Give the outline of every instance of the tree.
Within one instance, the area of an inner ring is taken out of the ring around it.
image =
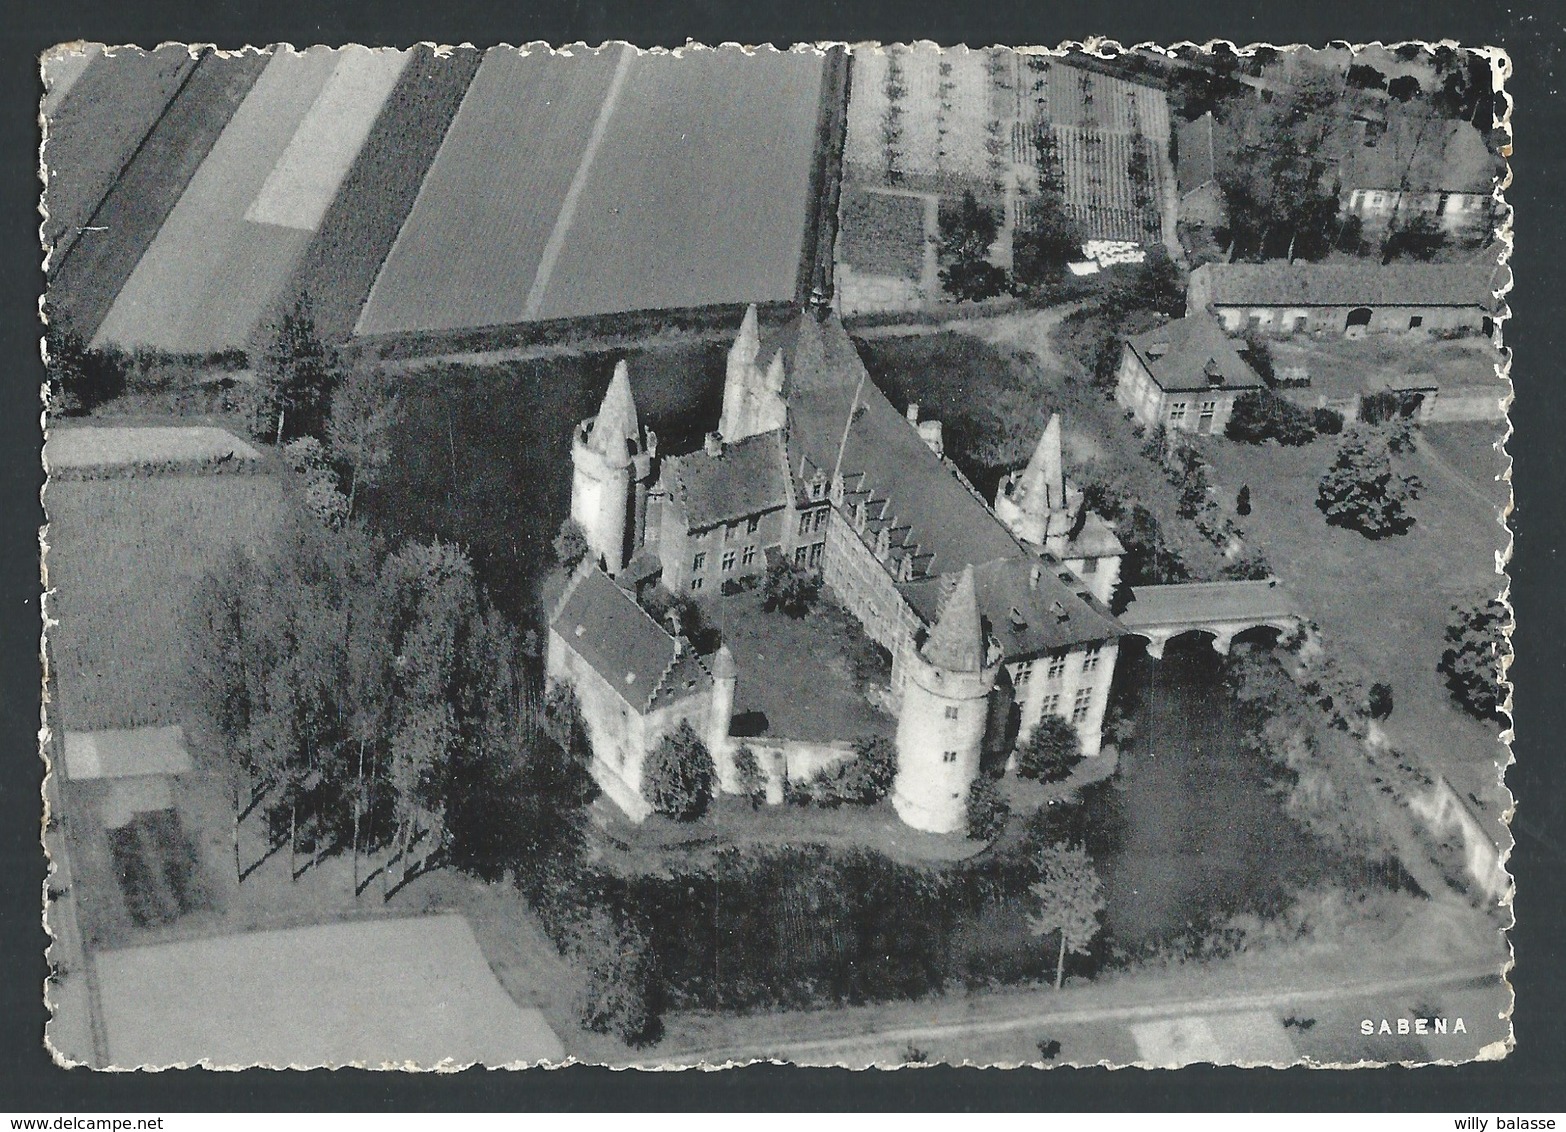
[[[1424,261],[1430,260],[1446,246],[1447,236],[1435,219],[1426,213],[1420,212],[1403,219],[1395,219],[1388,229],[1383,245],[1382,265],[1391,263],[1394,259],[1407,258]]]
[[[1075,726],[1063,717],[1051,713],[1042,716],[1030,737],[1017,751],[1017,768],[1020,776],[1050,782],[1064,780],[1082,757],[1081,742]]]
[[[653,1044],[661,1037],[662,1029],[657,1003],[657,982],[656,967],[647,933],[632,924],[616,919],[601,908],[594,908],[578,930],[572,948],[584,975],[578,996],[578,1017],[586,1028],[597,1033],[612,1033],[633,1048]]]
[[[320,434],[337,378],[337,353],[318,336],[308,295],[303,295],[268,328],[255,376],[251,408],[251,431],[259,438],[281,444],[285,438]]]
[[[1252,510],[1252,498],[1250,489],[1248,485],[1242,485],[1236,497],[1236,514],[1242,517],[1250,516]]]
[[[1468,609],[1453,608],[1454,620],[1446,630],[1445,636],[1449,646],[1442,655],[1437,668],[1447,679],[1447,685],[1455,700],[1473,715],[1483,719],[1500,718],[1505,694],[1502,687],[1503,659],[1509,652],[1507,634],[1511,621],[1507,608],[1501,601],[1492,599],[1483,605]]]
[[[1310,443],[1316,436],[1311,413],[1269,389],[1265,388],[1244,393],[1236,398],[1224,432],[1228,438],[1245,443],[1259,444],[1271,439],[1284,446],[1300,446]]]
[[[1418,495],[1418,479],[1400,474],[1393,468],[1387,444],[1382,436],[1362,430],[1353,430],[1346,434],[1331,465],[1320,481],[1317,504],[1330,524],[1347,527],[1373,539],[1406,532],[1414,523],[1414,516],[1406,509],[1406,503]]]
[[[1037,862],[1039,879],[1030,889],[1038,902],[1038,910],[1028,916],[1029,929],[1037,936],[1058,935],[1056,990],[1063,986],[1065,956],[1068,951],[1074,954],[1085,954],[1100,931],[1099,916],[1105,907],[1102,883],[1085,848],[1055,845],[1042,849]]]
[[[955,209],[942,207],[940,218],[940,277],[946,291],[960,300],[981,301],[1002,293],[1007,287],[1006,271],[987,259],[1000,229],[993,210],[979,204],[973,193],[969,190]]]
[[[998,836],[1005,826],[1010,814],[1009,806],[1001,794],[995,779],[982,773],[971,784],[966,804],[967,824],[967,835],[970,839],[988,842]]]
[[[584,532],[579,524],[573,519],[568,517],[562,523],[552,542],[552,547],[558,564],[568,573],[574,571],[581,562],[587,558],[591,551]]]
[[[769,560],[763,587],[763,606],[768,611],[779,610],[792,617],[800,618],[810,611],[819,595],[823,580],[819,571],[795,563],[780,555],[772,555]]]
[[[45,361],[50,413],[66,416],[89,413],[99,405],[118,397],[124,392],[127,374],[127,360],[117,349],[90,349],[83,336],[73,329],[64,316],[50,311],[50,320],[45,336]]]
[[[907,93],[900,54],[896,51],[888,51],[886,56],[887,68],[884,86],[886,105],[881,124],[881,133],[886,184],[893,187],[903,180],[902,158],[903,124],[904,109],[902,102]]]
[[[644,785],[647,797],[654,810],[677,821],[688,822],[703,816],[711,802],[717,772],[710,751],[688,722],[683,720],[674,731],[665,735],[648,755],[644,771]]]
[[[390,434],[400,418],[400,402],[396,394],[387,392],[385,376],[359,369],[352,372],[332,395],[330,416],[327,425],[327,439],[333,459],[348,466],[350,474],[348,497],[348,511],[351,518],[358,486],[373,487],[391,457]]]
[[[897,756],[895,744],[885,736],[863,736],[854,741],[855,758],[842,765],[841,791],[845,801],[861,804],[872,804],[885,797],[892,785],[897,771]]]
[[[1057,281],[1069,263],[1080,257],[1084,238],[1080,227],[1066,211],[1064,198],[1058,190],[1044,188],[1042,182],[1047,174],[1041,169],[1041,187],[1028,201],[1014,238],[1013,251],[1013,272],[1018,286],[1035,288]]]
[[[1391,685],[1383,682],[1376,682],[1370,686],[1367,704],[1369,713],[1372,718],[1378,720],[1383,720],[1389,717],[1393,710],[1393,695]]]
[[[738,747],[733,760],[737,783],[740,793],[750,801],[753,811],[765,800],[767,780],[755,751],[749,745]]]
[[[339,490],[337,474],[330,464],[324,449],[314,437],[304,436],[283,445],[283,457],[290,467],[303,481],[305,509],[325,527],[335,530],[340,528],[348,521],[351,510],[350,500]]]

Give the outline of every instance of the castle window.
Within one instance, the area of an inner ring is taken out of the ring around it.
[[[808,534],[811,529],[811,525],[813,521],[811,513],[807,512],[802,512],[799,517],[799,521],[798,534],[803,535]]]
[[[945,719],[954,721],[959,719],[960,709],[954,705],[949,705],[944,708]]]
[[[953,750],[944,752],[943,757],[943,762],[949,764],[956,763],[958,756],[958,752]]]
[[[795,549],[794,558],[795,565],[800,566],[806,565],[808,551],[807,547],[802,546]]]
[[[1078,724],[1084,721],[1090,712],[1092,699],[1092,688],[1081,688],[1075,693],[1071,716],[1072,724]]]
[[[1054,680],[1060,678],[1064,673],[1066,662],[1065,657],[1060,655],[1050,656],[1047,672],[1047,679]]]
[[[1026,660],[1017,663],[1013,669],[1013,684],[1018,688],[1024,687],[1031,679],[1033,668],[1033,660]]]
[[[1082,672],[1090,672],[1094,671],[1098,668],[1101,657],[1101,648],[1096,646],[1084,652],[1082,664]]]
[[[1184,422],[1188,406],[1187,402],[1183,401],[1170,402],[1168,414],[1168,422],[1173,425],[1181,424]]]
[[[1099,566],[1098,559],[1094,558],[1088,558],[1083,561],[1081,572],[1085,575],[1097,574]]]
[[[691,591],[694,592],[701,590],[703,585],[703,580],[701,577],[697,577],[691,580],[690,587]]]
[[[824,497],[826,488],[824,481],[818,481],[810,484],[809,492],[811,500],[820,500]]]
[[[810,548],[808,561],[811,566],[819,565],[824,551],[824,543],[815,543]]]
[[[735,566],[737,557],[737,552],[733,550],[728,550],[723,553],[721,561],[723,572],[729,572],[733,570]]]
[[[701,571],[705,567],[706,556],[706,552],[698,552],[693,556],[692,567],[693,572]]]
[[[752,544],[745,547],[741,559],[743,565],[748,566],[752,564],[756,556],[756,546]]]
[[[814,530],[818,532],[825,527],[828,515],[827,509],[822,508],[815,513]]]
[[[1043,698],[1041,705],[1041,715],[1051,715],[1058,714],[1061,700],[1061,695],[1058,693],[1051,693]]]
[[[752,516],[747,520],[746,529],[746,533],[755,533],[759,528],[760,516]]]

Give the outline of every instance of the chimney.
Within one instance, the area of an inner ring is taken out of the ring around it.
[[[909,423],[918,425],[920,417],[920,406],[918,402],[910,402],[907,407],[906,412],[906,418]]]
[[[716,458],[722,456],[724,451],[724,443],[721,433],[713,431],[707,433],[705,439],[705,450],[708,456]]]

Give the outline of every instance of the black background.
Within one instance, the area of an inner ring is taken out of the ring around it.
[[[1557,90],[1566,32],[1559,4],[1416,2],[1294,3],[1156,2],[868,3],[812,2],[637,4],[592,0],[553,4],[265,0],[190,5],[148,0],[34,2],[7,14],[0,53],[0,369],[0,777],[0,1108],[22,1114],[93,1111],[687,1109],[1447,1110],[1486,1113],[1566,1109],[1565,974],[1560,967],[1566,830],[1562,807],[1563,625],[1559,562],[1566,427],[1561,222],[1566,103]],[[37,298],[42,286],[37,236],[37,54],[56,42],[83,39],[150,47],[161,41],[210,42],[229,48],[278,42],[407,46],[422,40],[476,44],[629,40],[645,47],[701,42],[910,41],[1053,45],[1090,34],[1130,43],[1204,40],[1314,44],[1444,38],[1505,48],[1513,58],[1515,255],[1506,342],[1515,352],[1514,455],[1517,759],[1508,781],[1520,801],[1514,824],[1520,921],[1514,932],[1517,1051],[1500,1063],[1370,1071],[1123,1070],[985,1071],[943,1068],[861,1073],[762,1066],[720,1073],[614,1073],[599,1069],[423,1075],[358,1071],[114,1074],[56,1069],[41,1046],[45,936],[38,922],[44,862],[39,848],[38,671],[39,383]]]

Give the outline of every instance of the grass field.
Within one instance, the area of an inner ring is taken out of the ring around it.
[[[173,45],[149,52],[122,50],[110,55],[70,55],[63,59],[88,59],[64,94],[48,112],[48,134],[43,160],[52,170],[47,196],[49,215],[43,226],[44,240],[63,256],[179,89],[197,63],[185,47]]]
[[[204,464],[226,459],[239,464],[259,460],[259,453],[254,447],[222,429],[196,426],[157,428],[111,427],[55,427],[51,429],[45,445],[45,459],[49,469],[73,469],[106,468],[137,464]]]
[[[1437,668],[1452,605],[1472,605],[1498,593],[1503,580],[1495,571],[1495,554],[1505,538],[1497,519],[1505,488],[1448,471],[1419,451],[1401,461],[1424,482],[1423,496],[1410,507],[1417,520],[1408,534],[1372,541],[1352,531],[1327,525],[1315,505],[1318,481],[1335,451],[1331,438],[1300,448],[1243,445],[1214,440],[1204,445],[1222,496],[1230,499],[1242,483],[1251,488],[1253,514],[1242,521],[1252,543],[1262,548],[1274,570],[1321,627],[1325,645],[1357,679],[1391,683],[1395,710],[1384,725],[1392,742],[1429,771],[1444,773],[1461,795],[1477,797],[1490,817],[1499,817],[1497,759],[1505,759],[1496,727],[1467,715],[1451,699]],[[1431,436],[1453,427],[1472,445],[1470,426],[1440,426]],[[1482,443],[1472,463],[1485,459]],[[1490,427],[1490,440],[1499,437],[1499,427]]]
[[[271,474],[166,476],[50,483],[44,495],[48,519],[48,578],[55,592],[50,603],[52,654],[57,668],[61,723],[69,730],[84,730],[181,722],[186,653],[185,616],[194,587],[234,546],[262,548],[277,528],[284,508],[281,481]]]
[[[810,55],[703,53],[680,59],[648,55],[622,59],[616,52],[572,57],[496,49],[486,54],[357,322],[359,334],[470,328],[625,311],[792,298],[808,224],[822,63]]]
[[[186,83],[146,136],[135,155],[103,197],[92,219],[93,230],[82,232],[64,259],[57,255],[51,263],[50,301],[68,314],[77,331],[91,338],[235,111],[266,65],[267,56],[256,54],[221,56],[210,52],[201,58]]]
[[[512,1003],[487,965],[470,926],[458,915],[337,924],[188,941],[99,954],[96,959],[111,1065],[127,1068],[177,1065],[204,1061],[217,1066],[292,1066],[486,1064],[531,1063],[562,1058],[564,1049],[541,1013]]]
[[[922,279],[925,254],[924,203],[918,197],[880,193],[859,189],[845,191],[842,195],[840,260],[859,272],[897,277],[916,283]]]
[[[429,46],[417,46],[408,53],[409,59],[319,223],[314,236],[277,303],[287,310],[297,296],[309,294],[318,331],[331,340],[346,339],[352,332],[368,294],[407,217],[483,55],[476,50],[459,49],[438,57]]]

